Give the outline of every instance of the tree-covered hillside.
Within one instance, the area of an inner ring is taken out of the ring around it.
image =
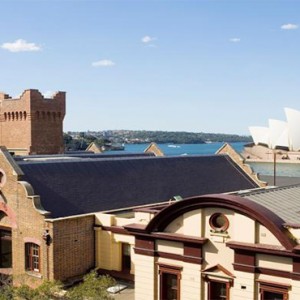
[[[64,137],[66,148],[71,149],[85,149],[90,142],[95,141],[100,145],[104,145],[109,142],[122,144],[123,143],[129,143],[133,144],[154,142],[159,143],[191,144],[213,142],[252,142],[252,138],[249,136],[242,136],[234,134],[208,133],[181,132],[169,131],[144,131],[122,130],[109,130],[105,131],[72,132],[65,133]]]

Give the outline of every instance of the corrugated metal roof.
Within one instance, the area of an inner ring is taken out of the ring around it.
[[[244,197],[262,205],[272,211],[280,217],[287,223],[294,224],[300,224],[300,184],[296,184],[298,185],[294,185],[283,187],[271,188],[267,189],[263,189],[246,193],[240,193],[239,196]]]

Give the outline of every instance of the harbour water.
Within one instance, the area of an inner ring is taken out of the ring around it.
[[[216,151],[225,143],[219,142],[214,143],[200,144],[158,144],[158,147],[163,151],[166,156],[185,155],[211,155],[216,153]],[[281,162],[276,164],[276,174],[279,176],[300,177],[300,164],[296,163],[287,163]],[[256,173],[264,175],[274,175],[274,164],[266,162],[252,162],[248,164],[253,168]],[[144,151],[150,144],[126,144],[125,149],[122,153],[140,153]],[[239,142],[235,143],[229,143],[238,153],[242,152],[245,143]]]

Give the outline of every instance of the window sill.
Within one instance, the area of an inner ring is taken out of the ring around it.
[[[228,233],[226,232],[210,232],[210,235],[213,236],[218,236],[228,238],[230,237]]]
[[[33,277],[40,278],[41,279],[43,277],[42,274],[38,273],[39,272],[30,271],[26,271],[26,274]]]

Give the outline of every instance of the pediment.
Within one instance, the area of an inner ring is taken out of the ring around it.
[[[228,281],[228,280],[231,281],[233,280],[235,276],[228,270],[226,268],[219,264],[212,266],[202,270],[202,275],[206,278],[212,279],[215,278],[222,279]]]

